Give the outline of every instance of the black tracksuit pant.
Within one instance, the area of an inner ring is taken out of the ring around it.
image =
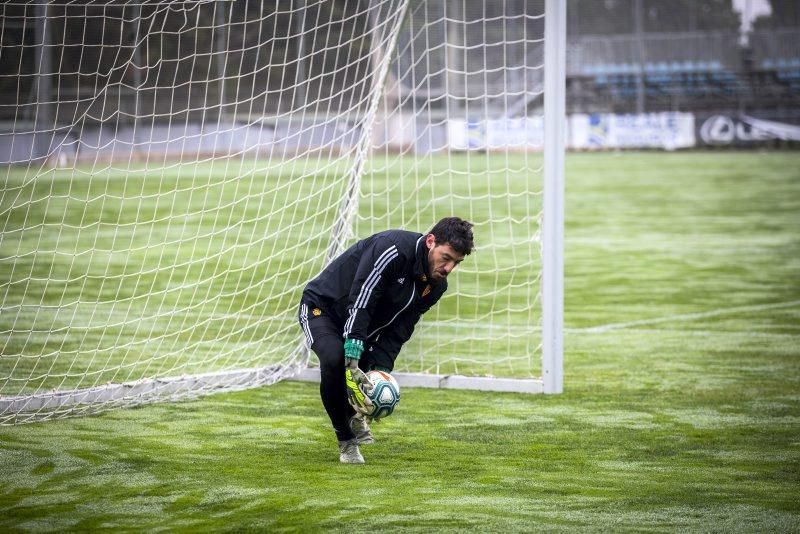
[[[311,304],[305,302],[300,305],[299,321],[304,333],[307,343],[319,359],[321,380],[320,385],[320,393],[323,405],[331,421],[338,440],[342,441],[351,439],[355,437],[349,426],[349,420],[356,413],[347,400],[343,339],[342,335],[343,325],[337,324],[328,314]],[[366,350],[359,361],[359,367],[365,372],[376,366],[385,369],[392,369],[388,361],[374,362]]]

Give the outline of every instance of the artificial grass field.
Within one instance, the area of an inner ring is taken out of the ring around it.
[[[398,412],[375,429],[377,444],[364,448],[366,466],[340,466],[330,428],[313,384],[285,382],[273,386],[186,402],[115,411],[99,416],[0,428],[0,530],[231,530],[370,531],[374,529],[436,531],[636,530],[641,531],[800,531],[800,154],[791,152],[569,154],[567,158],[565,332],[565,383],[562,395],[542,396],[405,389]]]

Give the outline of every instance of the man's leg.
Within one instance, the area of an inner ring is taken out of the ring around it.
[[[334,336],[322,336],[316,340],[312,348],[319,358],[321,379],[320,384],[320,393],[323,404],[334,428],[338,440],[345,441],[354,438],[353,433],[349,426],[348,422],[354,411],[348,402],[345,381],[345,374],[343,346],[340,335]]]
[[[359,367],[365,372],[374,370],[378,370],[390,373],[394,367],[396,356],[391,356],[384,347],[381,346],[379,342],[370,342],[366,347],[366,349],[359,363]]]
[[[332,424],[340,445],[341,461],[348,463],[363,463],[363,458],[358,450],[356,438],[349,424],[350,419],[355,412],[348,402],[345,381],[344,351],[341,330],[326,314],[316,313],[313,305],[301,304],[300,322],[307,340],[320,362],[320,394],[322,402]]]
[[[359,445],[375,444],[375,440],[370,427],[369,423],[364,415],[356,413],[350,418],[349,425],[354,434]]]

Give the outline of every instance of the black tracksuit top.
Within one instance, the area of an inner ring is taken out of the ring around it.
[[[357,242],[334,260],[314,279],[305,287],[303,301],[320,308],[342,327],[342,337],[373,342],[394,358],[411,335],[422,314],[438,301],[447,289],[447,280],[431,283],[428,262],[428,251],[423,234],[401,230],[386,230]]]

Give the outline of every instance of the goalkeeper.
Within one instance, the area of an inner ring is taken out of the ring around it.
[[[437,302],[447,289],[447,277],[473,248],[472,224],[457,217],[441,219],[427,235],[401,230],[390,230],[378,233],[356,243],[335,259],[314,279],[306,286],[302,296],[299,319],[308,345],[319,358],[321,375],[320,392],[323,404],[333,426],[339,445],[341,463],[364,463],[358,444],[373,443],[369,420],[357,410],[369,408],[370,401],[359,386],[366,380],[364,372],[374,370],[391,371],[401,347],[410,338],[421,315]]]

